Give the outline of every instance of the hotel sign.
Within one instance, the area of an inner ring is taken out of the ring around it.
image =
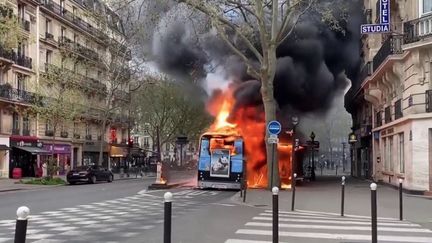
[[[366,34],[381,33],[390,32],[390,0],[380,0],[380,23],[378,24],[367,24],[361,25],[361,34]]]

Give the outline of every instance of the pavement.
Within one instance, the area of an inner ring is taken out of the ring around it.
[[[247,190],[246,204],[242,202],[238,191],[200,190],[193,189],[196,171],[170,171],[171,180],[183,186],[166,190],[146,190],[155,178],[146,178],[135,180],[117,180],[112,183],[99,182],[93,185],[88,184],[31,190],[13,191],[0,193],[0,242],[13,242],[16,208],[22,205],[28,206],[31,211],[28,230],[27,243],[61,243],[65,242],[156,243],[163,242],[164,203],[163,196],[166,191],[173,192],[172,243],[272,243],[272,193],[264,189],[253,189]],[[295,211],[291,211],[291,190],[282,190],[279,194],[279,233],[280,242],[313,243],[360,243],[370,242],[370,195],[369,182],[348,178],[346,179],[345,217],[340,217],[340,177],[326,176],[317,178],[316,182],[306,182],[297,187]],[[390,187],[378,186],[378,237],[380,243],[432,243],[432,201],[428,198],[404,194],[404,221],[398,221],[398,192]]]

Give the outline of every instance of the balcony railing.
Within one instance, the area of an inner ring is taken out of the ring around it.
[[[385,61],[385,59],[391,55],[397,54],[401,54],[403,52],[402,48],[403,40],[403,36],[401,35],[391,35],[385,41],[373,59],[373,71],[376,71],[381,64]]]
[[[28,129],[23,129],[23,136],[30,136],[30,130]]]
[[[46,130],[45,132],[45,136],[54,136],[54,131],[52,130]]]
[[[101,37],[103,41],[105,38],[109,38],[108,35],[97,29],[92,27],[91,25],[84,21],[80,18],[69,11],[63,8],[58,4],[51,0],[39,0],[39,1],[43,6],[56,14],[73,23],[78,27],[83,30],[93,35]]]
[[[425,102],[426,100],[426,112],[432,112],[432,90],[427,90],[426,93]]]
[[[20,135],[20,129],[18,128],[13,128],[12,130],[12,134],[15,135]]]
[[[69,135],[68,132],[64,131],[63,130],[60,134],[61,137],[64,138],[68,138]]]
[[[92,140],[92,135],[86,135],[85,138],[87,140]]]
[[[26,31],[29,32],[30,30],[30,22],[27,20],[20,20],[21,27]]]
[[[404,39],[404,43],[406,44],[413,43],[428,37],[432,36],[432,15],[429,15],[424,17],[405,22],[404,25],[404,32],[405,34]]]
[[[76,139],[80,139],[81,135],[80,137],[80,134],[76,133],[75,132],[73,136],[75,140]]]
[[[18,65],[31,69],[32,69],[32,59],[26,56],[19,54],[18,54],[12,49],[7,49],[2,46],[0,46],[0,57],[3,58],[7,59],[17,64]]]
[[[53,34],[52,34],[48,32],[45,33],[45,38],[48,40],[54,40],[54,38]]]
[[[4,47],[0,46],[0,58],[8,59],[9,60],[14,61],[15,59],[16,54],[15,54],[14,50],[10,49],[5,49]]]
[[[12,101],[20,102],[24,103],[31,104],[34,102],[36,97],[35,94],[30,92],[18,89],[13,88],[9,85],[0,85],[0,97]]]

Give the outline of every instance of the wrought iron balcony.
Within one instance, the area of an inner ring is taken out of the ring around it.
[[[12,134],[15,135],[20,135],[20,129],[18,128],[13,128],[12,130]]]
[[[0,58],[2,58],[12,61],[16,60],[15,59],[16,53],[15,54],[14,50],[10,49],[5,49],[4,47],[0,46]]]
[[[26,31],[29,32],[30,30],[30,22],[27,20],[20,20],[21,27]]]
[[[64,138],[68,138],[69,135],[67,131],[62,131],[60,134],[61,137]]]
[[[80,134],[76,133],[75,132],[73,136],[75,140],[76,139],[80,139],[81,135],[80,137]]]
[[[404,39],[404,43],[407,44],[413,43],[421,40],[428,37],[432,36],[432,15],[428,15],[420,18],[405,22],[404,25],[404,32],[405,34]]]
[[[92,135],[86,135],[85,138],[87,140],[92,140]]]
[[[23,129],[23,136],[30,136],[30,130],[28,129]]]
[[[76,43],[75,46],[75,50],[80,54],[89,58],[93,60],[99,60],[99,56],[97,52],[87,47],[83,46],[78,43]]]
[[[54,131],[52,130],[46,130],[45,132],[45,136],[54,136]]]
[[[31,69],[32,69],[32,58],[30,58],[26,56],[22,55],[18,55],[15,61],[16,63],[17,64],[24,67]]]
[[[0,98],[4,98],[10,101],[20,102],[21,103],[32,104],[35,100],[35,94],[30,92],[18,89],[12,88],[10,85],[6,84],[4,85],[0,85]]]
[[[403,40],[403,36],[401,35],[391,35],[386,39],[381,47],[373,59],[373,71],[376,71],[378,68],[386,59],[388,57],[391,55],[397,54],[401,54],[403,52],[402,48]]]
[[[54,40],[54,38],[53,34],[52,34],[48,32],[45,33],[45,38],[48,40]]]

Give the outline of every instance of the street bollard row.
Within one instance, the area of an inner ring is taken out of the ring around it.
[[[294,211],[295,205],[295,199],[296,185],[296,181],[297,175],[295,172],[293,175],[294,177],[292,181],[292,198],[291,211]]]
[[[279,211],[279,201],[278,197],[279,189],[278,187],[273,187],[272,190],[272,194],[273,194],[272,198],[273,214],[272,216],[273,222],[272,226],[273,230],[273,243],[278,243],[279,239],[279,229],[278,231],[279,217],[278,213]]]
[[[166,192],[164,195],[164,243],[171,243],[171,229],[172,221],[171,223],[172,217],[172,202],[173,196],[171,192]]]
[[[14,243],[25,243],[26,239],[27,228],[28,222],[28,217],[30,213],[30,211],[28,207],[24,206],[18,208],[16,213],[17,215],[16,225],[15,230],[15,236]]]
[[[344,216],[344,204],[345,188],[345,178],[346,180],[345,176],[342,176],[341,191],[341,216]]]
[[[375,243],[379,242],[377,240],[377,195],[376,191],[377,187],[377,184],[373,183],[370,185],[371,193],[371,227],[372,236],[371,234],[372,239],[372,243]]]

